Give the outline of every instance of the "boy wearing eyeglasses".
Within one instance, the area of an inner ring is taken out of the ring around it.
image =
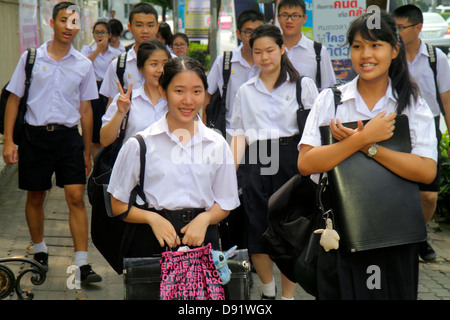
[[[394,10],[393,14],[400,37],[401,37],[405,47],[409,71],[412,78],[418,85],[421,95],[425,100],[430,108],[435,118],[438,152],[438,168],[435,180],[430,185],[419,184],[423,210],[426,224],[430,221],[436,209],[439,189],[440,191],[440,166],[442,161],[439,148],[441,137],[441,132],[439,128],[441,111],[438,100],[440,97],[445,114],[444,118],[448,129],[450,126],[450,67],[448,63],[446,54],[437,48],[436,53],[436,68],[437,72],[435,81],[434,75],[429,62],[429,55],[426,44],[419,37],[423,24],[423,15],[421,9],[414,5],[405,5]],[[419,245],[419,255],[425,261],[433,261],[436,257],[436,253],[426,240]],[[439,98],[436,93],[436,84],[439,92]]]
[[[315,50],[313,41],[302,34],[302,27],[307,19],[305,2],[302,0],[281,0],[278,4],[277,10],[278,12],[278,20],[283,33],[283,37],[285,42],[287,55],[294,66],[302,76],[306,76],[316,81],[317,63]],[[316,83],[318,90],[332,86],[336,83],[336,80],[330,57],[326,48],[322,46],[320,55],[321,83]]]
[[[254,65],[251,48],[249,44],[250,38],[256,28],[265,22],[264,16],[261,12],[253,10],[247,10],[240,13],[237,19],[236,26],[236,34],[238,38],[242,43],[232,52],[231,65],[231,73],[227,88],[226,101],[226,113],[225,117],[226,123],[226,129],[229,129],[231,117],[231,110],[235,96],[240,86],[251,78],[257,75],[259,68]],[[203,120],[206,124],[206,107],[215,91],[219,89],[222,97],[223,75],[223,62],[224,54],[217,57],[208,75],[208,89],[203,110]]]

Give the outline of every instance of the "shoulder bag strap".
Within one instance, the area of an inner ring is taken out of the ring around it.
[[[232,51],[226,51],[224,52],[223,63],[223,85],[222,90],[223,94],[224,98],[226,96],[224,93],[226,92],[228,83],[231,73],[231,65]]]
[[[439,91],[437,83],[437,72],[436,51],[436,47],[430,44],[426,43],[427,48],[429,56],[429,60],[430,68],[432,69],[434,77],[436,95],[436,99],[439,105],[442,114],[445,116],[445,110],[444,110]]]
[[[314,46],[316,57],[317,64],[316,79],[316,84],[318,88],[321,88],[321,53],[322,43],[315,41],[314,42]]]

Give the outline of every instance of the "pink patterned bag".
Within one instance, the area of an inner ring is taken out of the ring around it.
[[[211,254],[211,243],[205,246],[183,251],[167,251],[162,254],[161,263],[161,272],[160,295],[160,300],[225,300],[225,293],[220,279],[219,274],[214,265]]]

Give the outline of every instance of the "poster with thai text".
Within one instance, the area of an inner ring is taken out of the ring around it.
[[[366,0],[345,0],[341,1],[327,0],[313,0],[312,10],[313,10],[313,39],[322,43],[327,49],[329,54],[335,71],[336,77],[345,81],[350,80],[355,75],[351,72],[352,68],[349,52],[349,47],[345,45],[346,39],[346,34],[351,21],[357,17],[365,13],[366,9]]]

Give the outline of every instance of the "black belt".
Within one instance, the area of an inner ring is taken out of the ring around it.
[[[283,137],[279,138],[280,145],[286,145],[292,142],[297,142],[297,144],[300,140],[300,135],[298,134],[296,135],[287,137]]]
[[[73,130],[78,128],[78,126],[76,125],[72,127],[68,127],[63,125],[57,124],[49,124],[42,126],[35,126],[27,124],[29,125],[27,126],[33,129],[41,130],[51,132],[56,131],[69,130]]]
[[[155,211],[163,216],[168,218],[171,220],[181,220],[186,223],[190,222],[191,221],[199,214],[206,211],[204,210],[206,209],[188,208],[184,208],[186,209],[176,210],[165,210],[167,209],[159,210],[155,210]]]
[[[297,135],[285,137],[278,138],[266,140],[258,140],[253,143],[256,143],[261,144],[274,143],[279,142],[280,145],[287,145],[294,142],[298,143],[300,140],[301,137],[298,133]]]

